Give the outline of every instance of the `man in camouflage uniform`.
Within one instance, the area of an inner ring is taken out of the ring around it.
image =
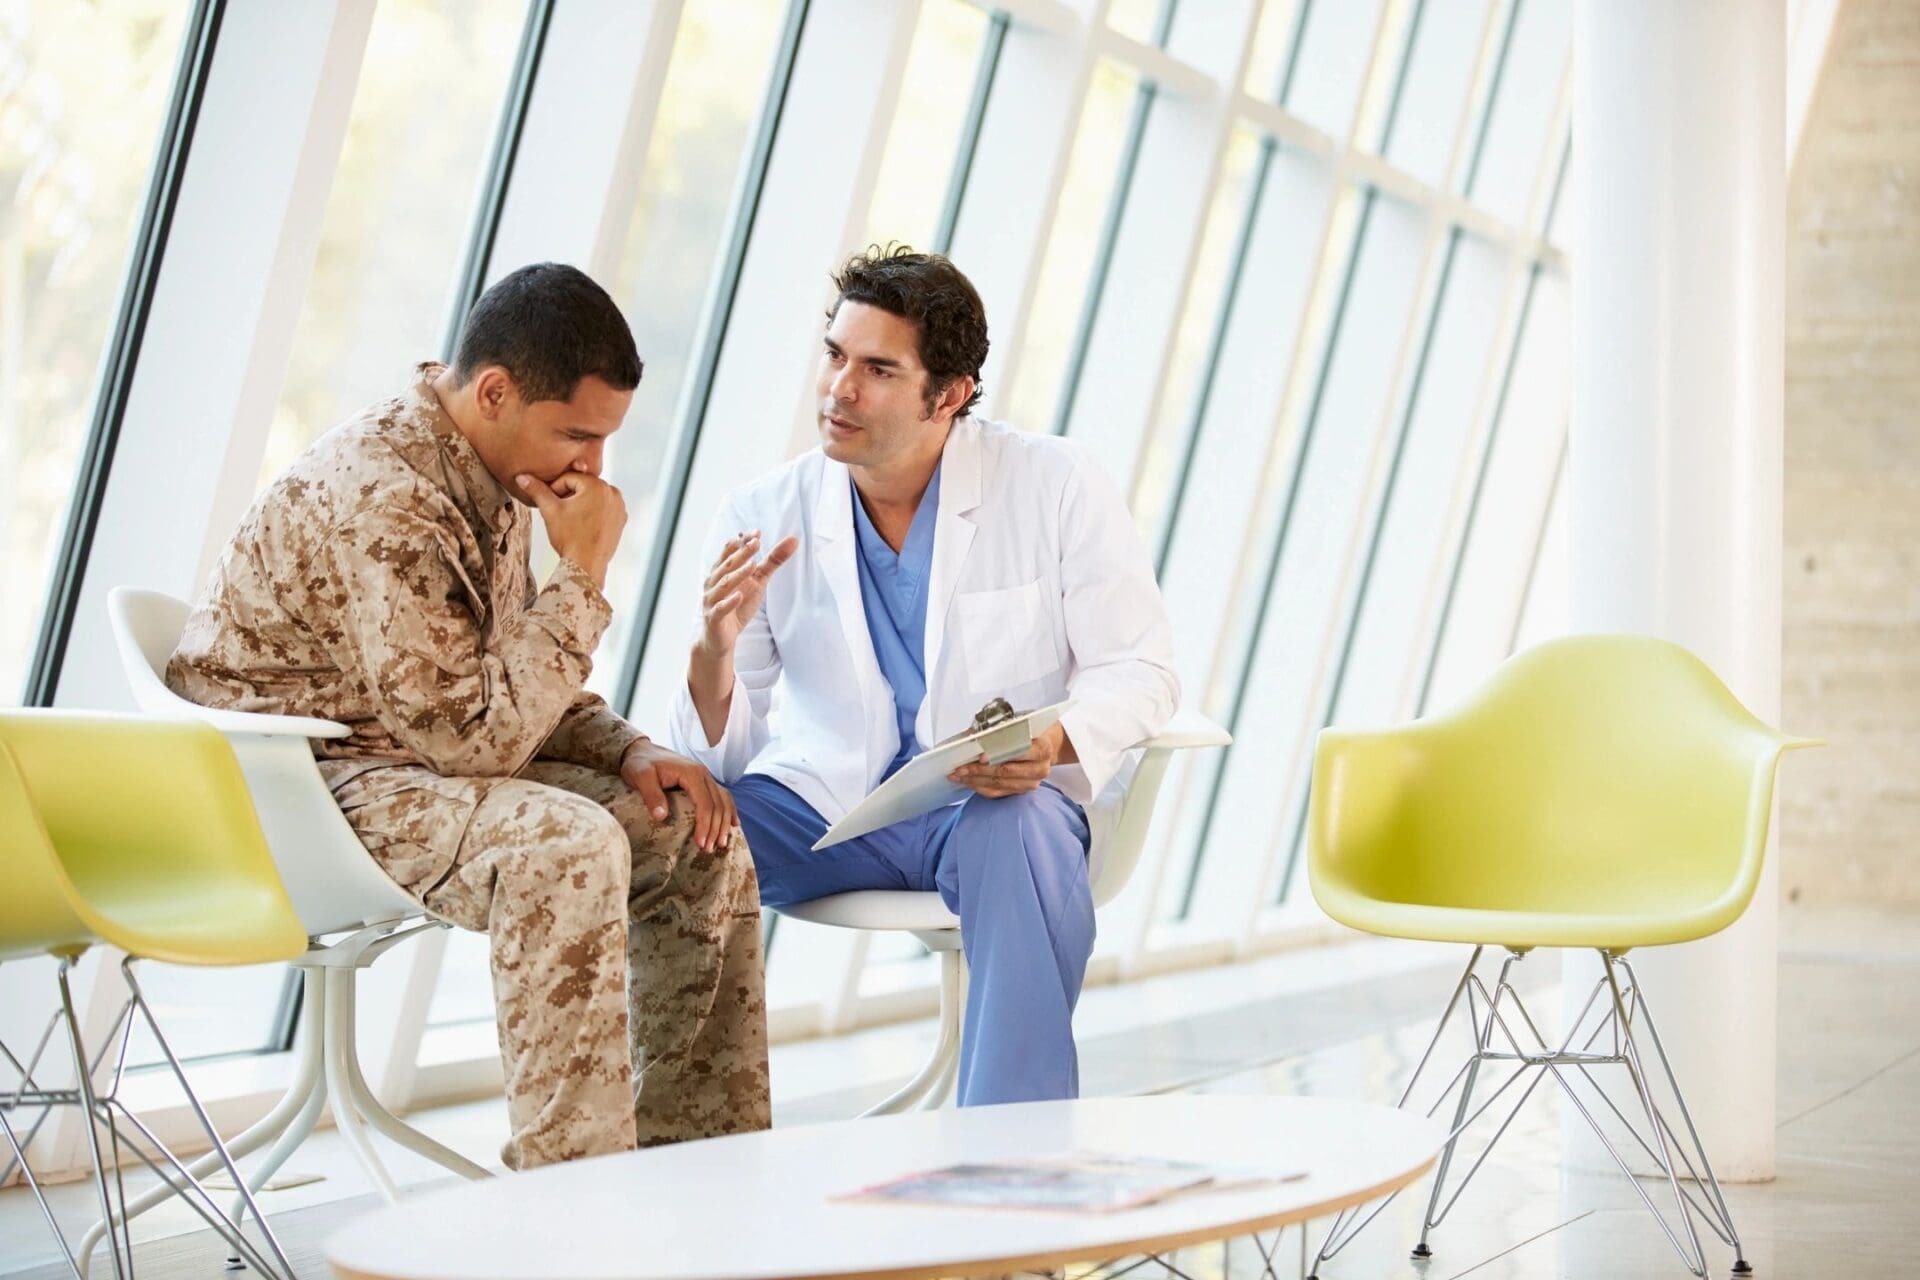
[[[601,589],[626,513],[618,491],[598,478],[604,440],[622,421],[642,369],[628,327],[607,294],[576,269],[548,264],[517,271],[483,295],[468,318],[454,366],[422,365],[402,395],[371,407],[319,440],[260,496],[222,557],[167,669],[169,685],[201,704],[343,721],[351,737],[314,743],[321,770],[351,825],[385,871],[435,915],[488,935],[512,1133],[502,1157],[512,1169],[769,1125],[769,1105],[757,883],[728,795],[699,765],[660,750],[583,686],[611,611]],[[561,562],[543,588],[534,590],[529,556],[532,515],[536,506]]]

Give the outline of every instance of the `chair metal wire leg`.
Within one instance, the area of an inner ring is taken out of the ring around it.
[[[1520,1049],[1506,1024],[1504,1013],[1498,1011],[1500,995],[1511,996],[1509,1003],[1528,1029],[1535,1043],[1537,1061],[1527,1061],[1496,1088],[1486,1101],[1453,1130],[1455,1138],[1473,1125],[1512,1084],[1531,1071],[1533,1077],[1472,1166],[1460,1180],[1452,1195],[1436,1214],[1430,1211],[1425,1225],[1427,1230],[1437,1228],[1445,1219],[1546,1075],[1546,1059],[1566,1054],[1594,1004],[1603,983],[1597,983],[1586,1004],[1557,1048],[1551,1045],[1541,1033],[1514,989],[1503,980],[1491,1004],[1487,1027],[1489,1042],[1480,1052],[1491,1056],[1490,1035],[1493,1028],[1499,1026],[1514,1049],[1514,1056],[1526,1059],[1528,1055]],[[1607,1019],[1603,1019],[1582,1047],[1582,1053],[1605,1028]],[[1441,1184],[1441,1178],[1436,1176],[1435,1193],[1437,1197]]]
[[[278,1136],[283,1140],[297,1128],[301,1139],[311,1132],[325,1099],[318,1086],[320,1040],[317,1034],[304,1041],[297,1040],[295,1081],[270,1113],[226,1144],[228,1154],[238,1162]],[[87,1273],[92,1252],[108,1231],[117,1229],[178,1193],[165,1179],[125,1202],[113,1220],[96,1221],[81,1238],[82,1275]],[[198,1180],[213,1172],[222,1165],[219,1151],[210,1150],[186,1163],[186,1171]],[[278,1147],[250,1177],[250,1186],[257,1191],[299,1140],[283,1151]],[[228,1215],[236,1223],[244,1225],[245,1200],[236,1195]],[[318,1020],[318,1008],[302,1013],[303,1021]],[[301,1118],[307,1119],[304,1129],[299,1126]]]
[[[20,1083],[15,1089],[0,1094],[0,1106],[17,1107],[26,1093],[34,1089],[32,1077],[40,1059],[53,1040],[54,1033],[63,1025],[60,1011],[56,1010],[49,1015],[32,1053],[24,1064],[4,1042],[0,1040],[0,1055],[20,1078]],[[3,1172],[11,1174],[11,1164]],[[12,1101],[6,1101],[9,1093]]]
[[[1731,1213],[1686,1104],[1684,1096],[1658,1033],[1657,1026],[1641,985],[1629,962],[1622,956],[1615,963],[1627,973],[1643,1021],[1686,1128],[1714,1203],[1719,1211],[1720,1221],[1737,1256],[1732,1269],[1735,1274],[1749,1274],[1752,1270],[1733,1224]]]
[[[26,1144],[19,1140],[6,1117],[6,1109],[0,1106],[0,1127],[13,1153],[13,1159],[8,1168],[9,1175],[16,1164],[35,1199],[52,1234],[59,1245],[71,1273],[79,1280],[81,1271],[72,1251],[69,1247],[49,1204],[25,1157]]]
[[[108,1130],[111,1142],[112,1158],[111,1165],[114,1177],[114,1198],[121,1207],[120,1215],[122,1220],[118,1241],[129,1261],[129,1270],[132,1271],[133,1247],[130,1225],[126,1218],[124,1207],[127,1200],[119,1127],[111,1123],[111,1110],[108,1114]]]
[[[1397,1107],[1405,1107],[1453,1015],[1463,994],[1468,994],[1471,979],[1485,948],[1476,945],[1452,993],[1426,1049],[1411,1075],[1398,1103]]]
[[[1523,1068],[1507,1078],[1482,1107],[1475,1111],[1454,1135],[1456,1139],[1484,1113],[1495,1099],[1522,1076],[1531,1071],[1532,1078],[1475,1161],[1457,1183],[1452,1194],[1436,1212],[1431,1202],[1423,1230],[1422,1243],[1424,1248],[1426,1233],[1440,1226],[1524,1107],[1545,1075],[1544,1071],[1537,1068]],[[1436,1176],[1434,1197],[1437,1201],[1443,1182]],[[1414,1257],[1430,1257],[1431,1253],[1415,1249]]]
[[[1673,1192],[1677,1211],[1686,1233],[1690,1251],[1682,1253],[1682,1259],[1700,1280],[1705,1280],[1707,1269],[1704,1252],[1695,1229],[1687,1198],[1675,1171],[1662,1119],[1654,1101],[1615,972],[1615,957],[1603,953],[1609,985],[1611,989],[1617,1017],[1622,1025],[1624,1046],[1628,1057],[1629,1072],[1654,1135],[1661,1167]]]
[[[65,1105],[63,1100],[45,1100],[48,1092],[37,1083],[35,1075],[56,1031],[65,1027],[64,1011],[57,1008],[50,1016],[32,1052],[23,1063],[4,1042],[0,1042],[0,1054],[20,1079],[10,1094],[0,1094],[0,1112],[25,1105],[28,1098],[42,1099],[38,1113],[22,1137],[9,1127],[10,1146],[16,1152],[0,1170],[0,1186],[4,1186],[17,1166],[31,1187],[35,1182],[24,1156],[56,1106]],[[129,1011],[124,1003],[93,1058],[89,1070],[96,1075],[122,1029]],[[85,1280],[88,1258],[99,1236],[91,1233],[84,1238],[78,1252],[79,1262],[74,1264],[76,1274]],[[67,1250],[66,1240],[61,1237],[62,1249]],[[124,1246],[130,1251],[130,1237]],[[68,1250],[70,1260],[75,1256]]]
[[[1540,1051],[1531,1053],[1523,1047],[1504,1013],[1495,1009],[1489,1023],[1498,1027],[1512,1052],[1508,1056],[1545,1067],[1609,1154],[1691,1273],[1704,1279],[1707,1265],[1688,1209],[1720,1231],[1714,1212],[1697,1204],[1681,1185],[1666,1139],[1672,1132],[1652,1099],[1633,1028],[1632,1009],[1646,1010],[1634,987],[1621,988],[1615,973],[1617,958],[1602,952],[1604,974],[1599,985],[1610,994],[1609,1010],[1575,1053],[1568,1050],[1585,1021],[1585,1008],[1557,1050],[1549,1050],[1517,996],[1513,1002]],[[1688,1239],[1683,1243],[1600,1122],[1575,1089],[1566,1067],[1577,1069],[1667,1177]],[[1648,1144],[1594,1078],[1588,1067],[1603,1064],[1626,1066],[1659,1147]],[[1593,1041],[1609,1029],[1613,1032],[1611,1053],[1588,1053]],[[1743,1257],[1736,1264],[1737,1275],[1751,1272]],[[1724,1201],[1715,1198],[1713,1208],[1724,1208]],[[1732,1239],[1730,1221],[1723,1239]]]
[[[217,1234],[265,1275],[274,1275],[274,1267],[259,1250],[242,1236],[233,1223],[221,1215],[215,1197],[124,1102],[116,1101],[112,1105],[122,1117],[114,1126],[124,1124],[130,1132],[124,1136],[128,1150],[138,1157],[148,1170]],[[133,1139],[135,1133],[146,1145]],[[82,1259],[83,1275],[87,1263]],[[123,1219],[122,1230],[128,1230]]]
[[[84,1129],[96,1180],[103,1218],[111,1219],[112,1214],[111,1197],[97,1131],[101,1113],[92,1087],[91,1066],[85,1053],[68,979],[73,960],[63,957],[60,961],[56,976],[71,1049],[76,1081],[86,1119]],[[130,1280],[131,1266],[130,1250],[124,1258],[117,1241],[111,1255],[117,1280]]]
[[[1410,1076],[1397,1105],[1404,1108],[1413,1094],[1434,1052],[1452,1021],[1464,994],[1471,1000],[1470,984],[1485,947],[1475,946],[1451,994],[1433,1034]],[[1356,1225],[1348,1227],[1361,1212],[1358,1208],[1345,1210],[1336,1215],[1315,1257],[1310,1271],[1304,1266],[1305,1236],[1306,1227],[1302,1223],[1303,1276],[1315,1280],[1320,1265],[1334,1257],[1401,1193],[1395,1190]],[[1445,1099],[1477,1057],[1457,1071],[1434,1105]],[[1478,1042],[1478,1025],[1475,1017],[1475,1038]]]
[[[79,1241],[80,1273],[83,1279],[90,1274],[92,1256],[99,1242],[111,1231],[125,1240],[125,1248],[131,1249],[130,1221],[178,1193],[164,1177],[156,1185],[129,1199],[123,1195],[117,1214],[94,1222]],[[132,1001],[125,1001],[95,1061],[96,1070],[118,1035],[119,1061],[116,1067],[116,1093],[119,1074],[123,1071],[131,1030]],[[202,1177],[220,1165],[219,1152],[210,1150],[186,1165],[188,1171],[196,1178]],[[236,1160],[260,1146],[260,1141],[250,1141],[258,1125],[226,1145]]]
[[[1428,1236],[1435,1224],[1441,1196],[1454,1153],[1466,1121],[1481,1063],[1489,1047],[1492,1023],[1500,995],[1508,989],[1507,978],[1518,956],[1510,954],[1502,963],[1494,997],[1489,1002],[1488,1020],[1484,1027],[1476,1026],[1476,1051],[1467,1071],[1448,1138],[1437,1165],[1428,1207],[1424,1216],[1419,1241],[1411,1252],[1415,1259],[1431,1258]]]
[[[1648,1159],[1660,1167],[1661,1157],[1588,1069],[1584,1066],[1579,1069],[1589,1085]],[[1701,1205],[1683,1186],[1682,1193],[1688,1204],[1720,1239],[1722,1243],[1737,1249],[1737,1243],[1729,1222],[1714,1204]],[[1683,1149],[1678,1152],[1690,1179],[1698,1185],[1703,1182]],[[1661,1113],[1661,1125],[1676,1148],[1679,1140]]]
[[[1423,1216],[1423,1224],[1418,1242],[1411,1252],[1415,1259],[1431,1258],[1428,1236],[1434,1224],[1440,1198],[1453,1155],[1460,1137],[1476,1083],[1482,1058],[1475,1056],[1469,1063],[1456,1107],[1448,1138],[1437,1163],[1429,1203]]]
[[[133,1246],[127,1207],[128,1201],[123,1180],[118,1131],[111,1121],[111,1100],[116,1095],[125,1069],[126,1056],[132,1033],[132,1001],[123,1001],[107,1038],[95,1056],[92,1071],[96,1076],[108,1052],[118,1043],[112,1086],[107,1097],[101,1099],[103,1116],[108,1124],[114,1147],[113,1161],[118,1207],[116,1212],[100,1220],[83,1235],[77,1250],[77,1273],[81,1280],[87,1280],[91,1270],[93,1254],[109,1223],[113,1224],[116,1250],[123,1252],[131,1264]],[[163,1197],[170,1189],[163,1183],[153,1194]]]
[[[1475,1049],[1427,1113],[1431,1116],[1459,1084],[1462,1090],[1446,1146],[1437,1165],[1434,1188],[1423,1223],[1422,1246],[1429,1231],[1441,1225],[1547,1073],[1551,1074],[1624,1172],[1633,1172],[1572,1086],[1569,1067],[1592,1082],[1590,1067],[1603,1064],[1626,1066],[1634,1076],[1637,1090],[1643,1083],[1633,1025],[1635,1008],[1659,1047],[1636,986],[1618,987],[1611,971],[1596,982],[1564,1036],[1555,1044],[1547,1040],[1509,980],[1510,969],[1522,957],[1516,953],[1504,964],[1491,994],[1471,968],[1463,978],[1468,1013],[1474,1028]],[[1511,1106],[1487,1146],[1441,1202],[1457,1142],[1522,1076],[1530,1076],[1528,1086]],[[1595,1089],[1668,1176],[1684,1215],[1688,1206],[1719,1233],[1726,1222],[1725,1240],[1733,1241],[1716,1183],[1708,1205],[1697,1204],[1680,1183],[1675,1163],[1648,1144],[1595,1081]],[[1337,1217],[1309,1276],[1317,1274],[1319,1265],[1337,1254],[1393,1201],[1391,1195],[1350,1227],[1355,1210]],[[1512,1061],[1517,1069],[1475,1105],[1480,1063]],[[1636,1179],[1631,1184],[1691,1269],[1685,1246]],[[1679,1148],[1679,1139],[1654,1106],[1650,1122]],[[1594,1042],[1612,1031],[1611,1044],[1595,1051]],[[1692,1170],[1685,1151],[1680,1149],[1680,1161]],[[1415,1259],[1431,1255],[1417,1247]],[[1413,1092],[1411,1085],[1402,1098],[1402,1106]],[[1604,1004],[1598,1001],[1602,991],[1610,996]],[[1493,1043],[1496,1029],[1504,1046]],[[1698,1242],[1688,1221],[1688,1236]],[[1751,1269],[1737,1264],[1739,1275]],[[1588,1025],[1597,1007],[1600,1015]]]
[[[0,1110],[20,1106],[27,1095],[38,1090],[34,1080],[34,1073],[55,1032],[62,1024],[61,1014],[57,1010],[50,1015],[33,1051],[23,1065],[4,1042],[0,1040],[0,1054],[19,1078],[19,1083],[11,1093],[11,1102],[5,1094],[0,1094]],[[53,1103],[44,1103],[25,1137],[16,1144],[21,1153],[28,1149],[46,1119],[51,1114]],[[0,1187],[4,1187],[18,1165],[24,1172],[25,1160],[17,1155],[0,1168]]]
[[[1597,1119],[1572,1088],[1570,1081],[1561,1069],[1563,1062],[1554,1057],[1548,1057],[1543,1064],[1551,1071],[1566,1096],[1587,1123],[1623,1173],[1627,1175],[1630,1185],[1667,1235],[1683,1262],[1694,1268],[1686,1257],[1685,1250],[1625,1159],[1610,1139]],[[1621,1030],[1624,1024],[1616,1003],[1616,1011],[1595,1033],[1610,1026],[1615,1030],[1617,1040],[1625,1039]],[[1497,1020],[1501,1031],[1516,1054],[1524,1053],[1511,1029],[1502,1017]],[[1606,1060],[1624,1064],[1630,1060],[1623,1054]],[[1695,1270],[1693,1274],[1704,1275],[1702,1271]]]
[[[289,1280],[294,1280],[294,1270],[270,1225],[254,1200],[234,1160],[222,1141],[216,1127],[193,1091],[182,1066],[167,1041],[144,996],[133,970],[133,956],[122,961],[122,970],[133,1003],[145,1021],[183,1093],[189,1106],[257,1223],[283,1275]],[[237,1222],[233,1227],[238,1241],[244,1243],[244,1234]],[[218,1209],[210,1194],[203,1190],[211,1208]]]

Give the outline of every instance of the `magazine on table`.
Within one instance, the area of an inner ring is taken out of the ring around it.
[[[835,1197],[846,1201],[1088,1213],[1114,1212],[1154,1204],[1178,1195],[1281,1183],[1305,1177],[1305,1170],[1224,1165],[1161,1158],[1084,1152],[960,1164],[910,1174]]]

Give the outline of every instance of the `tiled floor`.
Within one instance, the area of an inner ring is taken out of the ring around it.
[[[1855,913],[1784,919],[1780,986],[1779,1177],[1771,1184],[1726,1188],[1749,1257],[1762,1277],[1827,1277],[1890,1274],[1908,1257],[1903,1218],[1920,1190],[1920,920]],[[1393,1100],[1422,1049],[1464,953],[1453,949],[1367,942],[1089,992],[1078,1021],[1086,1092],[1279,1092]],[[1422,1266],[1409,1261],[1426,1185],[1395,1202],[1321,1274],[1326,1277],[1612,1278],[1685,1275],[1666,1240],[1622,1176],[1562,1172],[1558,1097],[1543,1084],[1432,1240],[1434,1257]],[[845,1116],[882,1093],[929,1042],[930,1028],[916,1024],[775,1050],[776,1119],[780,1124]],[[329,1132],[299,1153],[292,1170],[325,1175],[323,1181],[269,1194],[267,1205],[303,1276],[325,1277],[318,1246],[332,1227],[373,1203],[364,1182]],[[169,1208],[141,1220],[141,1276],[216,1276],[223,1254],[181,1209]],[[0,1194],[0,1276],[35,1279],[63,1274],[31,1200],[14,1189]],[[490,1164],[503,1126],[500,1103],[490,1100],[414,1118],[442,1140]],[[1250,1245],[1192,1250],[1175,1261],[1195,1278],[1260,1273]],[[1520,985],[1537,1011],[1556,1012],[1557,964],[1542,957],[1520,967]],[[61,1215],[71,1227],[89,1219],[86,1188],[57,1188]],[[1733,1255],[1708,1237],[1711,1272],[1725,1275]],[[1282,1275],[1295,1274],[1297,1232],[1281,1241]],[[439,1171],[396,1159],[401,1179],[432,1179]]]

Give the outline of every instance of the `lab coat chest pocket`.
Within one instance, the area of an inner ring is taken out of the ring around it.
[[[956,616],[973,692],[1003,696],[1015,687],[1048,676],[1064,665],[1045,604],[1041,579],[1010,588],[960,593],[955,597]]]

